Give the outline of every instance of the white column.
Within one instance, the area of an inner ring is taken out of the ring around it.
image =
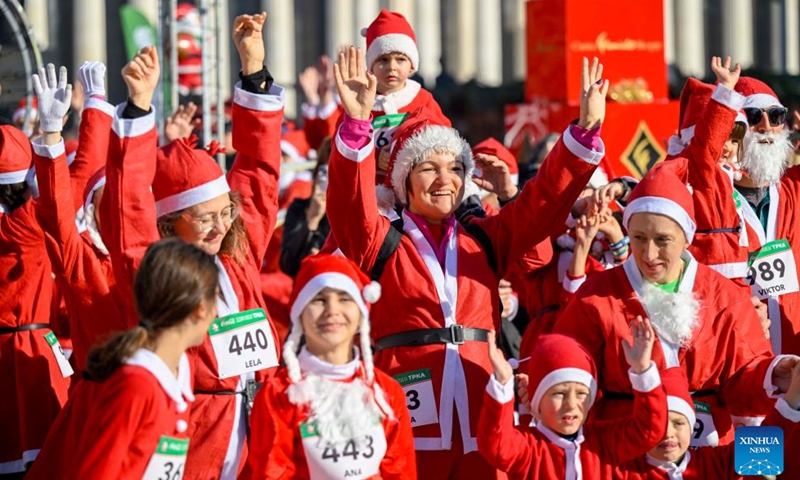
[[[399,13],[406,17],[406,18],[412,26],[412,28],[416,28],[415,17],[414,15],[415,11],[415,0],[389,0],[387,9],[391,11]]]
[[[769,52],[769,66],[770,70],[776,73],[782,73],[784,69],[784,34],[783,29],[785,22],[783,15],[783,6],[780,0],[771,0],[765,7],[769,9],[769,43],[770,47]]]
[[[505,2],[504,17],[503,21],[504,25],[504,30],[509,33],[512,40],[510,45],[503,48],[503,56],[510,55],[512,64],[512,80],[524,80],[527,73],[526,65],[527,61],[526,54],[526,19],[527,17],[525,0],[502,0]]]
[[[472,37],[477,38],[476,67],[476,76],[480,82],[488,86],[497,86],[502,84],[502,25],[500,0],[481,0],[477,2],[476,19],[477,28],[473,32]]]
[[[127,3],[132,6],[136,7],[149,21],[155,27],[157,23],[158,13],[158,0],[128,0]]]
[[[453,37],[455,40],[455,59],[453,57],[452,74],[457,82],[462,83],[473,79],[476,75],[477,66],[476,63],[476,48],[478,41],[479,34],[477,26],[477,0],[461,0],[455,8],[455,19]]]
[[[674,63],[676,59],[675,44],[675,23],[674,0],[664,0],[663,4],[664,18],[664,44],[665,60],[668,65]]]
[[[784,32],[783,43],[785,50],[785,73],[793,75],[800,75],[800,49],[798,45],[800,41],[800,0],[784,0]]]
[[[295,84],[297,73],[295,58],[295,27],[294,0],[262,0],[263,9],[268,13],[265,32],[266,52],[266,61],[275,82],[285,88],[285,117],[294,117],[297,109]]]
[[[752,0],[722,0],[721,9],[722,33],[722,56],[730,55],[734,61],[740,63],[744,69],[752,66],[754,61],[753,8]]]
[[[228,0],[219,0],[218,14],[220,15],[220,19],[219,23],[220,27],[219,36],[220,50],[218,59],[221,72],[220,90],[223,96],[223,101],[232,96],[233,92],[229,73],[231,70],[230,48],[227,48],[231,41],[231,21],[229,11],[229,4]]]
[[[25,10],[28,21],[32,27],[34,40],[41,51],[46,51],[49,47],[49,23],[47,7],[47,0],[29,0],[25,2]]]
[[[73,42],[74,64],[79,66],[85,61],[98,61],[107,62],[106,38],[105,2],[101,0],[73,0],[73,31],[74,35]]]
[[[380,10],[380,5],[379,0],[359,0],[355,5],[354,20],[355,24],[354,26],[358,37],[358,42],[356,45],[366,49],[366,39],[360,35],[361,29],[366,29],[377,16]]]
[[[707,69],[704,50],[704,21],[703,2],[695,0],[676,0],[675,7],[676,28],[675,32],[676,60],[679,67],[685,75],[703,76]]]
[[[437,77],[441,72],[440,58],[442,54],[442,46],[440,0],[416,0],[415,11],[416,16],[415,31],[420,58],[419,74],[423,77],[427,88],[433,88]]]
[[[328,55],[333,59],[337,58],[338,51],[342,46],[357,45],[365,45],[360,39],[360,30],[362,25],[354,25],[355,12],[353,0],[336,0],[335,2],[329,1],[325,2],[326,9],[325,13],[326,17],[327,34],[326,43]]]

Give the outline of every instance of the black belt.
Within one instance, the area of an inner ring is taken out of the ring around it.
[[[616,392],[609,392],[603,391],[602,395],[604,399],[613,400],[633,400],[634,398],[633,394]],[[717,391],[708,389],[709,390],[704,390],[694,391],[690,392],[691,397],[695,398],[718,394]]]
[[[214,395],[243,395],[247,394],[245,390],[240,391],[226,390],[214,391],[198,390],[193,391],[195,394]]]
[[[711,229],[703,230],[697,230],[696,233],[706,234],[725,233],[741,233],[741,226],[736,226],[738,227],[730,228]]]
[[[388,348],[402,346],[419,346],[435,344],[452,344],[459,345],[463,344],[467,341],[473,341],[488,342],[489,330],[477,328],[464,327],[460,325],[454,325],[448,328],[426,329],[421,329],[402,332],[384,337],[376,341],[375,350],[377,352]]]
[[[0,335],[4,334],[35,330],[40,329],[49,329],[51,325],[47,324],[43,324],[33,323],[14,327],[4,327],[0,328]]]
[[[551,305],[544,307],[534,312],[534,313],[532,317],[536,318],[546,313],[556,311],[560,308],[560,305]]]

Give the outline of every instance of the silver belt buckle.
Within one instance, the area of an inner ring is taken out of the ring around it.
[[[461,345],[465,343],[464,329],[462,325],[455,324],[450,326],[451,343],[457,345]]]

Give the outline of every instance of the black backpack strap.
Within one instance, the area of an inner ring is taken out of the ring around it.
[[[391,223],[389,228],[379,250],[376,260],[370,272],[370,277],[372,281],[379,281],[388,260],[395,252],[399,246],[402,238],[403,221],[401,217]]]

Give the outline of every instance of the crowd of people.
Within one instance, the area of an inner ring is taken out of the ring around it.
[[[471,147],[453,127],[432,96],[410,77],[419,67],[419,47],[404,16],[384,9],[364,31],[367,48],[345,47],[333,62],[324,56],[298,78],[306,100],[299,125],[283,119],[284,92],[267,70],[262,32],[267,13],[237,16],[231,29],[241,68],[230,106],[233,163],[225,173],[215,159],[221,144],[197,145],[193,103],[170,115],[160,136],[153,102],[161,77],[158,49],[146,46],[121,70],[129,98],[117,107],[105,102],[106,68],[101,62],[85,62],[76,75],[82,98],[79,139],[66,142],[61,133],[75,98],[67,69],[49,64],[33,77],[38,127],[31,138],[15,125],[0,125],[0,469],[0,479],[565,479],[739,479],[734,459],[734,431],[741,426],[780,426],[787,446],[800,441],[800,242],[800,227],[792,212],[800,197],[800,169],[789,166],[792,153],[786,109],[767,84],[744,76],[731,59],[712,58],[716,86],[688,79],[667,158],[639,180],[609,175],[602,136],[609,83],[598,58],[582,60],[580,117],[541,143],[534,177],[520,184],[516,157],[493,138]],[[786,454],[785,478],[800,478],[800,457]]]

